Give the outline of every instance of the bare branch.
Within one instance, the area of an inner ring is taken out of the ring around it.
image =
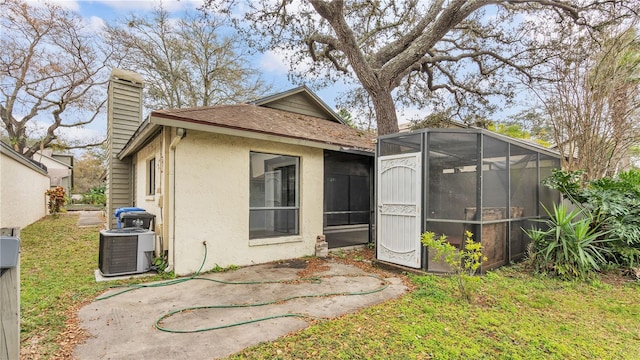
[[[258,49],[285,49],[290,60],[292,74],[302,81],[315,80],[323,84],[337,76],[350,81],[356,80],[369,95],[357,97],[372,102],[362,107],[375,108],[379,134],[397,130],[396,102],[416,106],[425,106],[431,101],[443,101],[437,90],[447,90],[453,96],[444,99],[473,111],[481,106],[488,112],[493,108],[488,96],[499,95],[508,101],[513,94],[513,81],[532,82],[546,75],[535,70],[563,54],[553,53],[553,42],[545,43],[543,50],[537,39],[537,27],[527,27],[529,18],[516,16],[523,13],[544,16],[549,23],[564,26],[587,24],[593,28],[634,13],[637,6],[621,0],[602,1],[578,6],[571,0],[443,0],[371,1],[313,0],[298,2],[284,0],[277,2],[244,2],[245,9],[249,9],[241,18],[250,22],[236,24]],[[315,63],[309,70],[297,65],[310,56]],[[620,4],[633,7],[634,11],[619,8]],[[213,8],[228,7],[208,2]]]
[[[104,102],[104,90],[98,90],[105,82],[95,81],[105,69],[109,54],[100,53],[92,36],[86,33],[83,22],[78,15],[51,4],[40,6],[32,6],[20,0],[5,0],[0,5],[0,22],[10,35],[0,38],[0,47],[4,49],[0,59],[0,67],[3,71],[0,92],[3,96],[0,100],[0,113],[3,125],[16,150],[30,156],[41,147],[46,147],[57,138],[56,132],[59,128],[85,125],[90,121],[71,122],[65,121],[65,112],[70,109],[82,113],[91,108],[90,104]],[[48,124],[46,132],[42,138],[37,139],[38,146],[27,146],[27,140],[35,140],[27,125],[36,121]],[[95,114],[88,116],[93,120],[102,106],[98,106]]]
[[[83,149],[100,146],[106,143],[106,139],[103,140],[98,142],[94,142],[85,144],[71,145],[67,145],[66,148],[69,149]]]
[[[246,41],[235,34],[230,34],[226,28],[228,24],[216,15],[205,12],[188,12],[177,21],[173,22],[167,10],[160,5],[147,17],[132,15],[116,21],[108,26],[109,43],[115,48],[121,50],[117,57],[122,66],[140,73],[145,79],[145,99],[147,107],[180,108],[242,102],[254,99],[269,90],[271,86],[262,80],[258,71],[248,61],[249,55],[245,47],[241,46]]]

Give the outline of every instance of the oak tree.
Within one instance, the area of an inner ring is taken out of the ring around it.
[[[545,58],[528,56],[537,51],[538,44],[533,41],[535,30],[521,27],[523,17],[545,11],[553,12],[555,22],[589,22],[582,12],[629,3],[617,0],[588,4],[584,1],[562,0],[441,0],[325,1],[321,0],[243,1],[219,2],[208,0],[208,7],[215,11],[225,12],[234,19],[249,43],[261,51],[272,50],[287,55],[293,73],[309,81],[310,75],[327,83],[339,78],[361,86],[374,110],[379,134],[398,132],[397,106],[406,105],[425,106],[429,101],[442,102],[452,98],[455,109],[473,111],[479,108],[490,111],[495,109],[494,95],[504,96],[508,99],[514,96],[514,84],[509,78],[519,78],[524,81],[532,80],[531,69],[545,62]]]
[[[0,50],[0,115],[2,126],[15,150],[30,157],[38,150],[55,144],[67,149],[91,146],[101,143],[103,139],[85,139],[80,143],[72,143],[64,139],[60,131],[65,128],[82,128],[96,119],[105,105],[104,86],[107,77],[99,75],[106,69],[109,53],[100,48],[95,35],[90,31],[86,23],[76,14],[50,3],[34,6],[20,0],[5,0],[0,3]]]

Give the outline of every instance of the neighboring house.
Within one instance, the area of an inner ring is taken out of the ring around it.
[[[315,254],[316,237],[325,234],[330,247],[367,243],[371,239],[374,148],[374,135],[350,127],[309,89],[301,87],[250,103],[243,104],[153,111],[142,124],[142,78],[137,74],[116,69],[112,72],[109,88],[108,124],[107,210],[110,215],[118,208],[136,206],[156,215],[157,250],[167,254],[170,268],[180,275],[196,272],[203,261],[205,241],[208,253],[203,270],[232,265],[248,265]]]
[[[578,142],[573,140],[565,140],[564,142],[552,144],[549,148],[559,152],[564,155],[564,166],[568,168],[575,168],[579,162],[580,156],[580,148]],[[634,154],[633,147],[627,150],[625,156],[618,156],[611,159],[612,163],[615,162],[615,167],[609,169],[608,174],[592,174],[598,176],[609,176],[617,174],[621,172],[639,168],[640,166],[640,159],[637,154]],[[593,164],[593,160],[589,163]]]
[[[73,155],[69,154],[56,154],[50,149],[45,149],[36,152],[33,156],[34,160],[46,166],[48,174],[51,180],[51,187],[56,187],[60,186],[64,187],[66,195],[70,196],[73,188]]]
[[[24,227],[38,220],[47,214],[47,199],[45,193],[50,187],[50,180],[48,176],[46,167],[31,160],[16,152],[8,145],[0,141],[0,228]]]

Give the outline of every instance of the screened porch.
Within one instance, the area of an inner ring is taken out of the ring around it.
[[[545,215],[542,205],[549,207],[560,200],[560,194],[541,185],[541,180],[550,175],[553,169],[561,168],[559,154],[533,143],[513,139],[485,130],[471,129],[424,129],[410,133],[403,133],[380,137],[377,146],[377,256],[379,260],[434,272],[448,271],[447,265],[436,261],[419,242],[421,232],[428,231],[446,235],[449,242],[457,248],[463,246],[465,230],[472,232],[474,240],[482,243],[486,260],[482,265],[483,272],[525,257],[528,240],[522,229],[529,229],[531,221]]]

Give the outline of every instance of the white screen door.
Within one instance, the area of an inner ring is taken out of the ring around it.
[[[421,268],[421,245],[420,241],[421,221],[421,153],[416,153],[378,157],[377,172],[378,172],[377,193],[377,256],[379,260],[414,268]]]

